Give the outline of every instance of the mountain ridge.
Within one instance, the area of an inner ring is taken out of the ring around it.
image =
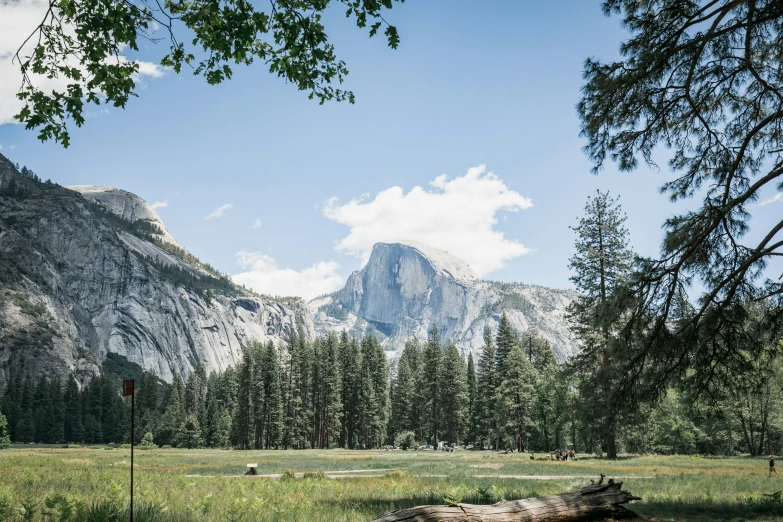
[[[376,243],[366,265],[350,275],[342,289],[311,300],[309,304],[317,334],[345,330],[357,337],[371,332],[381,337],[381,343],[387,351],[397,354],[409,338],[426,339],[431,326],[437,326],[444,340],[454,342],[464,355],[478,352],[483,344],[484,328],[496,329],[502,314],[506,313],[513,327],[519,332],[534,329],[551,344],[556,355],[562,361],[579,352],[578,343],[572,338],[565,316],[566,307],[577,296],[576,292],[518,283],[505,283],[481,280],[465,262],[443,250],[411,241],[396,243]],[[453,273],[443,266],[453,267]]]
[[[102,201],[52,183],[43,183],[21,174],[5,156],[0,155],[0,390],[13,369],[64,380],[73,374],[82,382],[99,373],[107,353],[117,353],[170,381],[175,374],[187,375],[201,362],[208,370],[224,370],[240,360],[244,346],[252,340],[287,340],[292,330],[301,329],[309,337],[316,335],[305,301],[293,299],[277,300],[248,292],[215,273],[176,243],[164,240],[150,215],[141,216],[150,206],[139,197],[113,188],[107,205],[105,189]],[[127,222],[122,212],[135,208],[137,220]],[[123,196],[133,199],[121,204]]]

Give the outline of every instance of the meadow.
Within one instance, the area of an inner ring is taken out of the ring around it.
[[[288,521],[369,521],[386,511],[423,504],[443,504],[445,495],[470,503],[492,503],[500,500],[551,494],[579,488],[601,473],[624,482],[626,489],[644,499],[630,506],[647,521],[698,521],[783,520],[783,478],[768,478],[765,459],[670,456],[630,456],[614,461],[583,457],[579,462],[556,462],[539,455],[532,462],[527,454],[456,451],[452,453],[408,451],[246,451],[157,449],[135,451],[136,521],[216,521],[225,522]],[[36,448],[0,450],[0,520],[83,520],[98,521],[127,520],[130,451],[122,448]],[[258,463],[258,473],[273,477],[243,477],[247,463]]]

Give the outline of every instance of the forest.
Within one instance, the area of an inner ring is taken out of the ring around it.
[[[444,442],[487,449],[544,452],[572,446],[579,453],[602,453],[602,416],[594,412],[599,405],[588,379],[580,377],[579,362],[557,362],[549,344],[533,330],[515,332],[504,315],[495,333],[487,330],[481,352],[466,358],[452,343],[443,343],[436,327],[425,341],[410,339],[397,361],[391,364],[374,336],[352,339],[345,332],[308,341],[302,333],[294,333],[287,344],[250,344],[237,367],[207,375],[202,364],[184,381],[178,377],[168,385],[151,372],[132,372],[126,367],[109,368],[81,389],[73,378],[66,383],[42,378],[36,382],[20,371],[12,375],[0,405],[12,443],[129,443],[130,401],[120,396],[120,377],[137,377],[135,443],[188,448],[283,449],[333,448],[374,449],[390,444],[407,448],[415,444]],[[783,447],[783,372],[778,360],[770,367],[759,368],[758,380],[709,397],[696,398],[672,386],[655,405],[645,406],[618,418],[618,446],[621,452],[714,455],[782,453]]]

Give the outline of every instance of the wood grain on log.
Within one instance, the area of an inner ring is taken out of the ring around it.
[[[610,479],[605,485],[601,482],[589,485],[573,492],[511,501],[502,501],[492,505],[458,504],[454,506],[421,506],[390,512],[379,517],[373,522],[436,522],[440,521],[457,522],[576,522],[634,518],[636,514],[622,506],[633,500],[641,500],[641,498],[621,490],[622,482],[615,483]]]

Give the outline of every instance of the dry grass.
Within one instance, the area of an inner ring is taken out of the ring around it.
[[[770,496],[783,488],[783,480],[766,478],[766,460],[745,458],[649,457],[624,458],[614,462],[584,457],[578,462],[530,461],[527,455],[480,452],[289,451],[151,450],[136,453],[137,503],[147,507],[146,521],[326,521],[333,522],[367,521],[384,512],[420,504],[441,503],[446,492],[458,492],[466,503],[493,502],[502,498],[518,498],[556,493],[581,487],[589,480],[574,476],[640,476],[653,478],[625,479],[625,488],[644,499],[631,507],[650,521],[733,521],[748,520],[783,521],[783,506]],[[23,504],[37,506],[38,512],[31,520],[59,520],[41,516],[45,498],[61,495],[70,502],[111,503],[121,506],[127,504],[129,449],[27,449],[0,450],[0,521],[4,498],[11,507],[13,520],[21,520]],[[247,462],[258,462],[258,474],[284,474],[285,480],[229,478],[244,473]],[[556,477],[545,481],[502,477],[535,475]],[[363,470],[364,474],[339,473],[340,480],[326,478],[330,473]]]

